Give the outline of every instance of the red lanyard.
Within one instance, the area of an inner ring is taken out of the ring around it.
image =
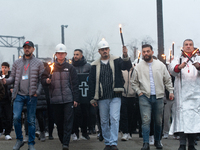
[[[24,66],[25,74],[29,66],[29,63],[26,68],[25,64]]]

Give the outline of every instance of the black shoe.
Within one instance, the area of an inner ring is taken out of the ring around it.
[[[104,149],[105,150],[111,150],[111,149],[110,145],[106,145]]]
[[[189,145],[188,148],[188,150],[198,150],[196,149],[195,149],[194,145]]]
[[[163,146],[162,146],[160,141],[155,141],[154,146],[155,144],[156,149],[163,149]]]
[[[150,150],[149,143],[143,143],[143,148],[142,146],[141,150]]]
[[[62,150],[69,150],[69,147],[67,145],[63,145]]]
[[[100,132],[99,139],[100,142],[104,140],[104,139],[101,133]]]
[[[110,149],[111,150],[119,150],[116,145],[112,145]]]
[[[197,140],[194,140],[194,144],[197,145]]]
[[[49,140],[53,140],[55,138],[52,136],[53,135],[49,136]]]
[[[82,137],[81,138],[85,140],[89,140],[90,138],[88,134],[86,133],[82,134]]]
[[[186,145],[180,145],[179,149],[177,150],[186,150]]]

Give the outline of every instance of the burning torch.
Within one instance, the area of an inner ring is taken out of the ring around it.
[[[141,52],[139,50],[138,52],[138,56],[137,65],[139,63],[140,59]]]
[[[164,54],[160,55],[162,56],[165,61],[166,59],[166,55]]]
[[[124,47],[124,43],[122,31],[122,25],[120,24],[119,23],[120,33],[122,44]]]
[[[51,63],[53,64],[49,65],[50,69],[50,72],[49,79],[51,79],[53,74],[54,66],[55,63]]]

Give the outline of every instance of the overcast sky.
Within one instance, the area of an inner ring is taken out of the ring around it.
[[[56,45],[61,42],[61,25],[68,25],[68,28],[65,28],[65,45],[66,43],[69,58],[73,57],[73,50],[79,48],[83,48],[87,40],[100,36],[100,38],[105,38],[110,45],[111,53],[120,56],[121,54],[121,41],[119,33],[119,24],[122,24],[122,28],[125,44],[129,44],[133,40],[137,39],[139,49],[141,49],[141,42],[146,36],[151,37],[154,42],[152,45],[156,54],[157,54],[157,27],[156,0],[31,0],[0,0],[0,24],[0,35],[17,36],[25,36],[25,40],[30,40],[39,45],[39,57],[52,57]],[[200,11],[200,0],[163,0],[164,41],[165,53],[168,55],[172,42],[175,42],[175,55],[180,54],[180,48],[184,39],[189,38],[193,39],[196,47],[199,47],[200,43],[200,23],[199,19]],[[17,49],[0,47],[0,61],[7,61],[12,62],[12,55],[15,54],[17,59]]]

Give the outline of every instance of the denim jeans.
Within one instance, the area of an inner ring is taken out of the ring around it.
[[[121,102],[121,98],[117,97],[110,99],[99,100],[98,102],[100,115],[101,122],[102,134],[105,140],[105,145],[117,145],[118,137],[119,126],[120,112]]]
[[[145,143],[149,143],[150,126],[151,118],[151,114],[152,114],[154,121],[154,137],[155,141],[160,141],[161,137],[162,127],[162,121],[163,113],[164,103],[163,98],[156,99],[156,97],[155,95],[151,95],[150,98],[149,98],[144,95],[143,95],[139,97],[139,102],[141,115],[142,123],[142,128],[143,142]]]
[[[28,145],[33,145],[36,143],[34,142],[35,136],[35,121],[36,111],[37,101],[37,97],[31,96],[33,97],[27,96],[17,95],[15,101],[14,99],[13,109],[14,117],[13,115],[13,120],[15,129],[16,137],[18,140],[23,141],[22,129],[21,120],[21,115],[23,108],[24,104],[26,104],[27,108],[27,114],[28,130],[28,134],[29,138]]]

